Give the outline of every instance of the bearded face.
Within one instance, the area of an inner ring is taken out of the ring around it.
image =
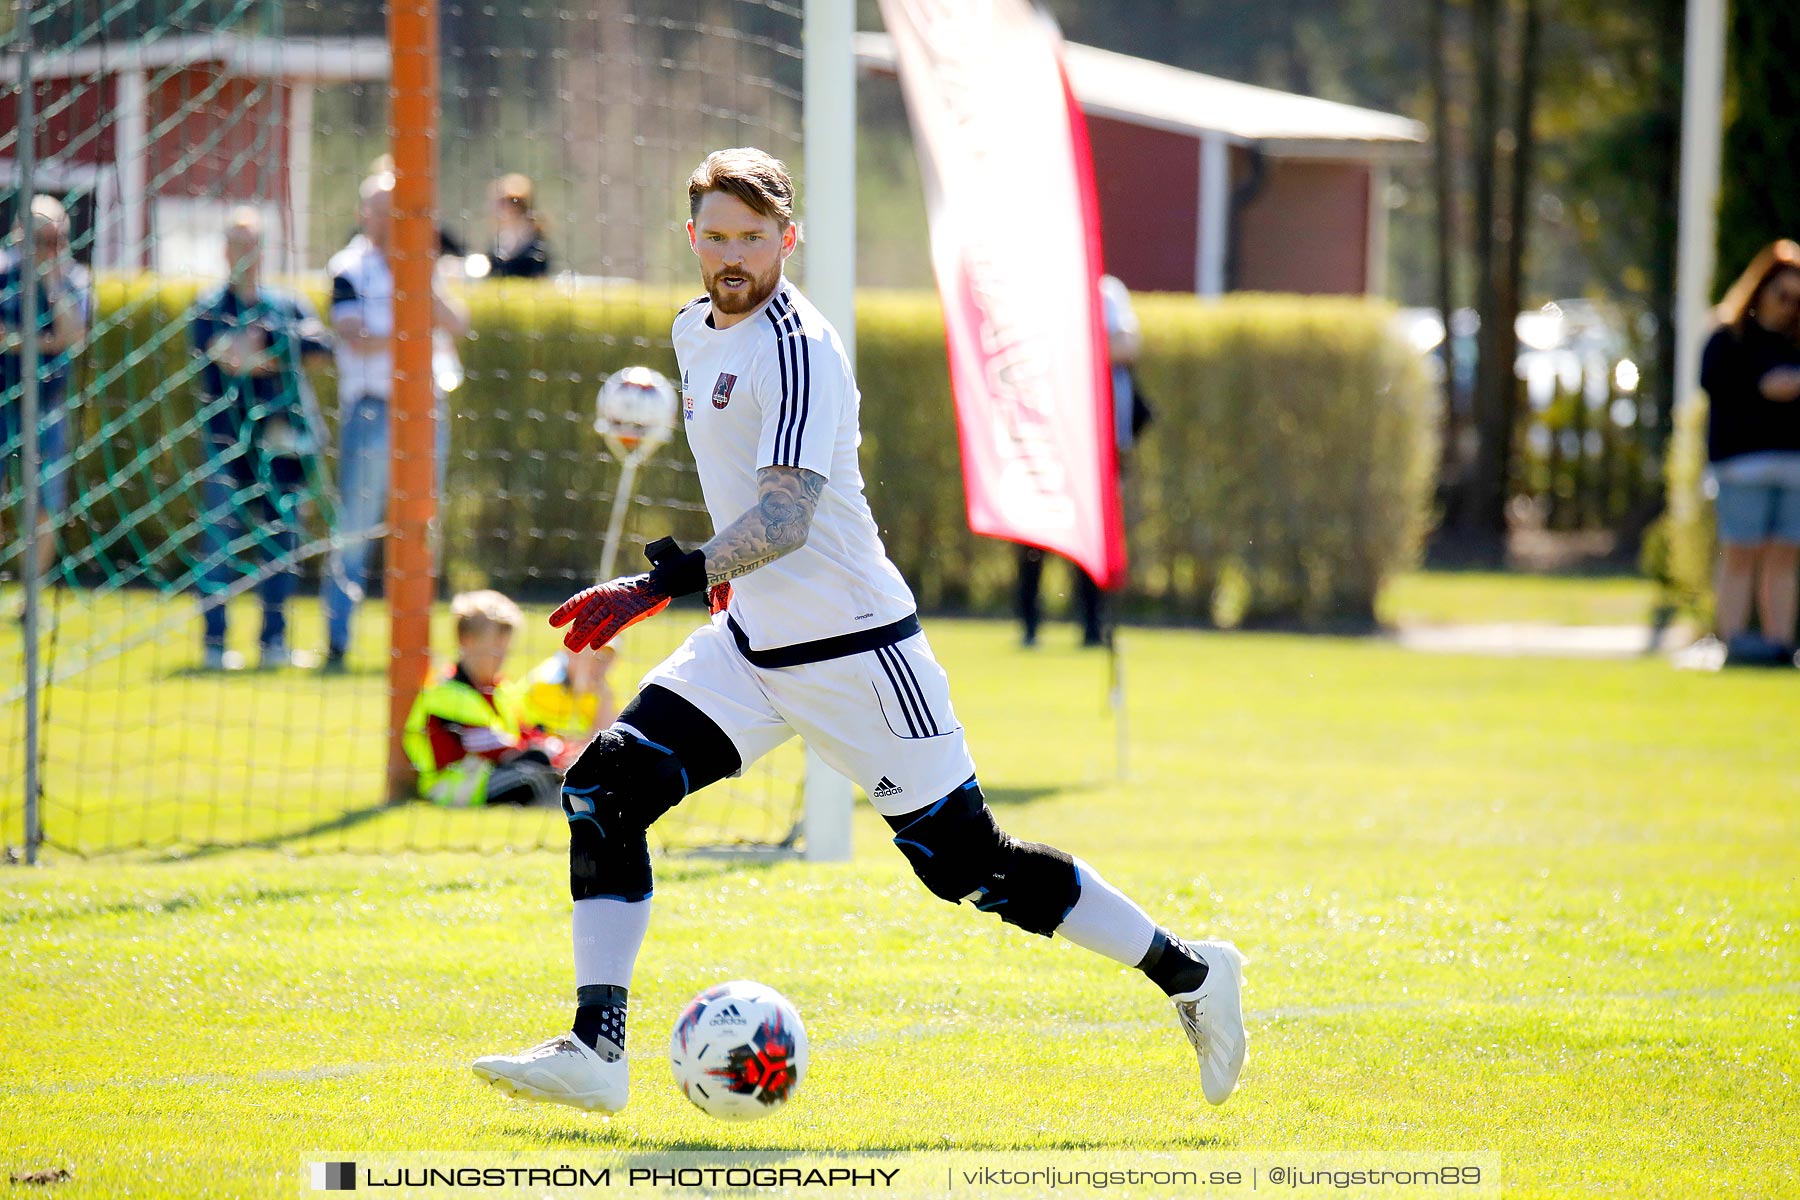
[[[726,192],[712,192],[705,195],[688,226],[690,243],[700,260],[702,281],[713,306],[714,324],[725,328],[759,308],[779,286],[783,262],[794,246],[793,225],[783,226],[775,219],[758,213],[736,197]]]

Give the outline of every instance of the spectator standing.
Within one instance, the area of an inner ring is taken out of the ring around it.
[[[392,388],[393,280],[388,261],[394,179],[390,173],[367,177],[360,188],[359,233],[329,261],[332,284],[330,319],[335,332],[339,407],[339,542],[329,558],[323,590],[327,621],[327,670],[343,670],[354,612],[366,589],[370,541],[385,521],[388,495],[390,430],[389,402]],[[440,405],[435,456],[440,476],[447,449],[448,423],[442,407],[443,393],[461,376],[448,337],[467,337],[470,329],[466,314],[439,291],[434,275],[433,310],[437,335],[434,370]]]
[[[199,375],[207,459],[202,487],[204,564],[199,587],[204,628],[203,663],[210,670],[236,669],[243,663],[226,648],[228,592],[249,569],[261,570],[262,625],[259,641],[262,668],[285,666],[297,661],[288,646],[286,604],[295,589],[294,556],[298,546],[308,462],[318,454],[320,425],[304,367],[321,365],[331,354],[330,340],[315,310],[305,298],[263,284],[260,275],[265,236],[259,213],[247,206],[233,212],[225,236],[229,280],[198,300],[190,325],[191,346],[203,363]]]
[[[1701,383],[1709,398],[1708,453],[1711,474],[1716,482],[1719,553],[1715,603],[1718,638],[1725,643],[1727,663],[1787,665],[1793,663],[1800,578],[1800,245],[1783,239],[1762,250],[1734,284],[1716,311],[1720,325],[1702,352]],[[1747,632],[1753,600],[1761,636]]]
[[[55,527],[66,507],[70,464],[66,398],[74,352],[84,337],[92,315],[92,288],[87,270],[71,258],[70,222],[62,202],[41,194],[32,199],[38,362],[38,453],[40,465],[40,505],[36,565],[39,577],[47,579],[56,560]],[[15,485],[22,501],[24,311],[23,224],[15,225],[10,244],[0,256],[0,494],[6,495],[5,509],[13,508]]]
[[[1115,276],[1103,275],[1098,283],[1107,333],[1113,396],[1114,436],[1121,466],[1139,430],[1149,417],[1137,394],[1132,369],[1141,345],[1140,326],[1126,286]],[[1045,550],[1021,543],[1018,548],[1018,609],[1023,629],[1023,645],[1034,647],[1041,618],[1040,593]],[[1101,589],[1082,567],[1070,563],[1083,624],[1083,647],[1097,647],[1107,644]]]
[[[551,264],[543,224],[534,204],[534,186],[528,177],[519,173],[508,173],[491,184],[490,195],[495,230],[488,256],[488,273],[490,277],[537,278],[549,274]]]

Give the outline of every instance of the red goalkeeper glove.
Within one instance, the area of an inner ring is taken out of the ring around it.
[[[588,589],[568,599],[551,614],[549,622],[555,629],[570,625],[563,642],[571,652],[602,647],[628,627],[661,611],[673,597],[700,591],[706,588],[704,554],[697,550],[683,554],[672,538],[663,538],[646,547],[646,555],[654,565],[649,573],[615,579]]]
[[[709,614],[714,615],[726,611],[729,607],[732,594],[732,584],[727,581],[712,586],[707,593],[707,603]]]
[[[562,639],[571,652],[604,646],[629,626],[657,613],[667,606],[671,597],[657,589],[650,575],[643,574],[613,580],[587,589],[568,599],[551,614],[548,622],[554,627],[571,626]]]

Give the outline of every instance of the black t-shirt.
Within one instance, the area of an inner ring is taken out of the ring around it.
[[[510,255],[503,254],[497,242],[490,250],[490,274],[494,277],[536,278],[546,275],[550,269],[550,260],[547,247],[540,233],[534,233],[530,239],[521,245]]]
[[[201,360],[199,380],[204,399],[212,402],[229,396],[233,403],[213,407],[206,421],[207,433],[215,441],[234,442],[242,435],[244,423],[253,416],[302,407],[302,357],[308,353],[330,353],[331,341],[310,302],[303,297],[267,287],[259,288],[257,301],[247,305],[227,284],[200,297],[190,319],[190,345]],[[215,338],[247,328],[257,329],[261,348],[275,356],[280,369],[270,374],[228,378],[207,353]]]
[[[1777,402],[1762,395],[1760,381],[1772,368],[1800,366],[1800,346],[1751,319],[1741,335],[1728,326],[1718,329],[1707,343],[1701,361],[1700,381],[1709,398],[1708,458],[1715,463],[1744,454],[1767,451],[1800,451],[1800,401]]]

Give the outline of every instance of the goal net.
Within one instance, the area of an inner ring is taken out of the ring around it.
[[[391,49],[382,5],[159,0],[124,6],[33,0],[5,31],[0,122],[0,219],[7,233],[9,362],[0,403],[5,469],[0,517],[0,836],[11,847],[26,840],[27,777],[36,783],[43,845],[77,854],[259,844],[309,851],[561,846],[567,834],[556,808],[389,802],[390,629],[382,582],[384,495],[368,474],[387,454],[379,287],[369,260],[370,195],[392,185]],[[595,579],[615,502],[622,510],[619,569],[636,569],[644,543],[666,534],[693,546],[711,533],[690,455],[680,436],[643,460],[625,496],[619,457],[596,427],[596,396],[610,374],[636,365],[676,378],[668,322],[698,285],[683,233],[686,175],[709,148],[754,143],[800,165],[801,21],[797,0],[601,0],[575,8],[441,4],[435,170],[444,319],[432,355],[438,410],[430,646],[436,671],[453,662],[452,593],[495,588],[524,608],[505,671],[554,675],[559,640],[543,619],[552,605]],[[797,742],[684,803],[656,827],[666,846],[794,844],[804,772],[802,749]],[[618,706],[705,613],[680,605],[623,637],[596,704]],[[26,372],[24,308],[38,308],[37,381]],[[34,643],[26,647],[26,576],[40,552]],[[38,530],[24,522],[27,459],[37,460]],[[17,231],[32,196],[40,200],[29,254]],[[254,280],[242,270],[244,239],[256,242]],[[60,338],[73,311],[80,335]]]

